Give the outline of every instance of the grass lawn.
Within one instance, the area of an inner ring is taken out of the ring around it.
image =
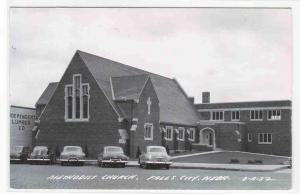
[[[281,164],[284,162],[288,161],[288,157],[279,157],[268,155],[262,155],[253,153],[237,152],[223,151],[221,152],[213,153],[209,153],[201,155],[186,157],[181,158],[173,159],[174,162],[181,162],[202,163],[229,163],[236,162],[240,164],[249,164],[248,161],[253,162],[256,160],[257,164]]]

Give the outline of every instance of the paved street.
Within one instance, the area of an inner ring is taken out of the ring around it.
[[[192,190],[197,189],[202,190],[211,189],[209,190],[230,189],[289,189],[291,180],[291,170],[287,169],[275,172],[246,172],[234,171],[212,170],[178,169],[163,170],[155,169],[141,169],[136,167],[116,168],[100,168],[96,166],[76,166],[44,165],[10,164],[11,175],[10,178],[12,188],[21,189],[184,189]]]

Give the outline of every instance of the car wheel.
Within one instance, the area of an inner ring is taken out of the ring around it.
[[[170,167],[171,166],[167,165],[164,167],[168,170]]]
[[[123,163],[122,165],[121,163],[121,168],[125,168],[125,163]]]

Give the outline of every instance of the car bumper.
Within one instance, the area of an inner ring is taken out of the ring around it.
[[[120,160],[103,160],[98,162],[103,163],[109,163],[118,164],[116,163],[124,164],[128,163],[128,161]]]
[[[10,161],[20,161],[22,159],[18,158],[10,158]]]
[[[145,161],[146,164],[155,165],[171,165],[172,163],[173,162],[169,162],[157,161]]]
[[[58,161],[63,162],[71,162],[69,163],[74,162],[84,162],[87,160],[83,159],[58,159]]]
[[[50,159],[48,158],[29,158],[26,160],[31,161],[50,161]]]

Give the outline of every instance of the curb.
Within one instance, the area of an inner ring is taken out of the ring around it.
[[[277,167],[266,169],[267,168],[263,169],[245,168],[240,168],[234,167],[236,168],[230,167],[221,167],[205,166],[183,165],[179,163],[175,163],[170,166],[170,169],[193,169],[212,170],[218,170],[235,171],[239,171],[258,172],[270,172],[277,171],[283,169],[288,169],[289,167],[289,165],[282,165]],[[85,163],[86,166],[97,166],[97,160],[87,160]],[[139,164],[135,161],[128,161],[130,162],[125,165],[128,167],[139,167]],[[60,164],[59,160],[55,163]],[[261,166],[263,166],[262,164]]]

